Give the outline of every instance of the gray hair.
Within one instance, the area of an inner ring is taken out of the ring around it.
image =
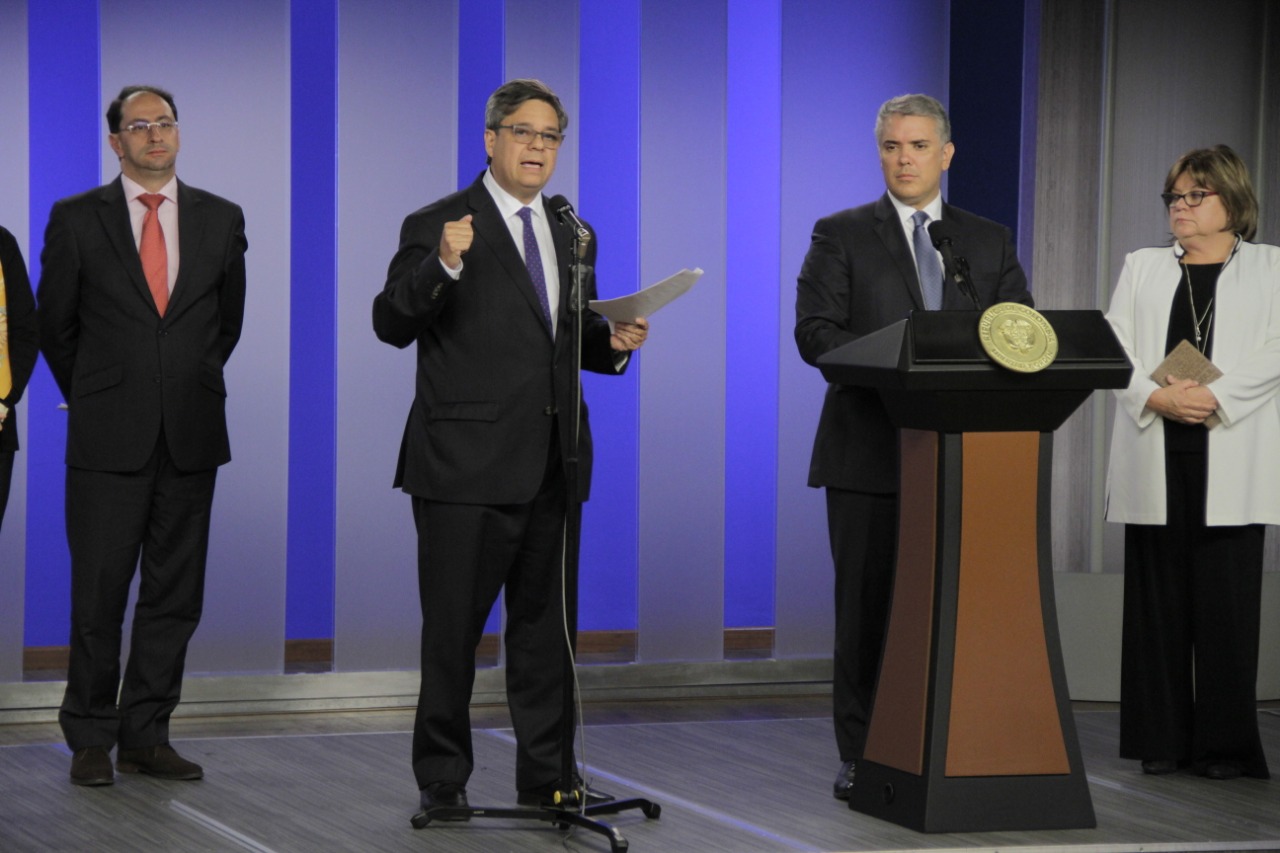
[[[560,132],[564,131],[568,124],[568,117],[558,98],[547,85],[536,79],[516,79],[505,83],[492,93],[487,101],[485,111],[485,128],[491,130],[496,130],[502,123],[505,118],[514,112],[524,103],[531,100],[541,100],[553,108],[557,116]]]
[[[951,127],[946,111],[942,104],[933,97],[922,94],[907,94],[892,98],[881,105],[876,118],[875,133],[877,144],[881,141],[885,126],[890,116],[897,115],[930,117],[935,120],[942,145],[951,141]]]

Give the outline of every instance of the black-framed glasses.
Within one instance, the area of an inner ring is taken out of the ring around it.
[[[150,122],[138,120],[121,126],[120,133],[127,133],[137,136],[148,135],[153,127],[162,135],[171,133],[179,129],[176,121],[165,120]]]
[[[1197,207],[1203,202],[1206,197],[1219,195],[1219,193],[1211,191],[1194,190],[1184,193],[1162,193],[1161,198],[1166,207],[1171,207],[1180,200],[1184,201],[1188,207]]]
[[[545,148],[554,150],[559,147],[564,138],[564,134],[556,131],[536,131],[531,126],[520,124],[514,125],[498,125],[496,129],[508,129],[517,143],[524,145],[531,144],[535,138],[540,138]]]

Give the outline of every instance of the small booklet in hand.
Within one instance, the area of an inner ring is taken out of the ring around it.
[[[1163,387],[1168,385],[1167,377],[1171,375],[1179,379],[1190,379],[1207,386],[1224,374],[1193,345],[1184,339],[1171,351],[1151,375],[1151,379]],[[1204,426],[1211,430],[1222,422],[1216,411],[1204,420]]]

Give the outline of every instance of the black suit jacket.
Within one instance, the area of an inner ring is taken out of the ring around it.
[[[0,434],[0,451],[15,451],[19,448],[18,427],[15,407],[22,397],[35,365],[38,351],[38,328],[35,311],[35,304],[25,263],[15,238],[9,232],[0,226],[0,266],[3,270],[7,308],[8,346],[12,387],[8,395],[0,398],[0,402],[10,410]]]
[[[811,364],[828,351],[906,318],[910,311],[924,308],[913,252],[888,194],[873,203],[839,212],[818,221],[798,281],[795,337],[802,359]],[[815,441],[808,482],[813,487],[831,487],[869,493],[894,493],[898,490],[897,435],[875,390],[830,384],[826,394]],[[1032,305],[1026,277],[1016,257],[1007,227],[944,203],[942,217],[953,226],[955,253],[967,258],[982,307],[1006,301]],[[970,310],[973,305],[948,281],[943,294],[942,310]]]
[[[38,294],[42,351],[69,408],[66,464],[92,470],[126,472],[140,470],[152,455],[162,429],[174,465],[185,471],[208,470],[231,460],[225,417],[224,367],[241,334],[245,296],[244,219],[240,208],[227,200],[178,182],[179,271],[164,318],[159,315],[145,280],[120,179],[107,185],[54,203],[46,232]]]
[[[410,214],[403,223],[399,249],[390,264],[385,287],[373,302],[373,327],[380,340],[402,348],[417,342],[416,392],[404,432],[394,484],[411,495],[435,501],[483,504],[515,504],[532,500],[543,480],[553,422],[558,418],[562,457],[570,457],[575,407],[582,415],[578,456],[578,496],[588,498],[593,452],[586,406],[574,400],[574,373],[579,367],[572,350],[569,315],[571,231],[559,223],[543,198],[553,236],[561,282],[557,335],[553,342],[524,262],[481,176],[470,187]],[[584,309],[580,367],[600,373],[617,374],[607,321]],[[472,215],[474,239],[457,282],[446,273],[439,260],[438,245],[444,223]],[[594,268],[597,242],[592,234],[585,263]],[[594,279],[588,278],[584,302],[595,297]]]

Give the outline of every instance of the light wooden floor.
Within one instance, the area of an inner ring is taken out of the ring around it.
[[[829,795],[836,764],[826,697],[588,704],[585,753],[589,777],[597,787],[620,796],[645,796],[662,805],[661,818],[648,821],[636,810],[612,818],[634,851],[853,851],[952,850],[1087,851],[1280,850],[1280,780],[1214,782],[1185,775],[1144,777],[1135,763],[1116,758],[1117,714],[1112,706],[1078,707],[1076,717],[1099,828],[1091,830],[926,836],[851,812]],[[139,776],[118,776],[114,787],[83,790],[67,783],[69,756],[54,725],[0,725],[0,851],[609,851],[606,839],[579,831],[568,837],[544,823],[478,820],[461,825],[435,823],[419,831],[409,825],[418,797],[408,764],[411,712],[398,710],[174,720],[174,742],[184,754],[206,766],[206,780],[193,783],[163,782]],[[513,746],[504,708],[476,708],[476,770],[468,789],[472,805],[512,806]],[[1273,770],[1280,772],[1280,709],[1261,711],[1263,735]]]

